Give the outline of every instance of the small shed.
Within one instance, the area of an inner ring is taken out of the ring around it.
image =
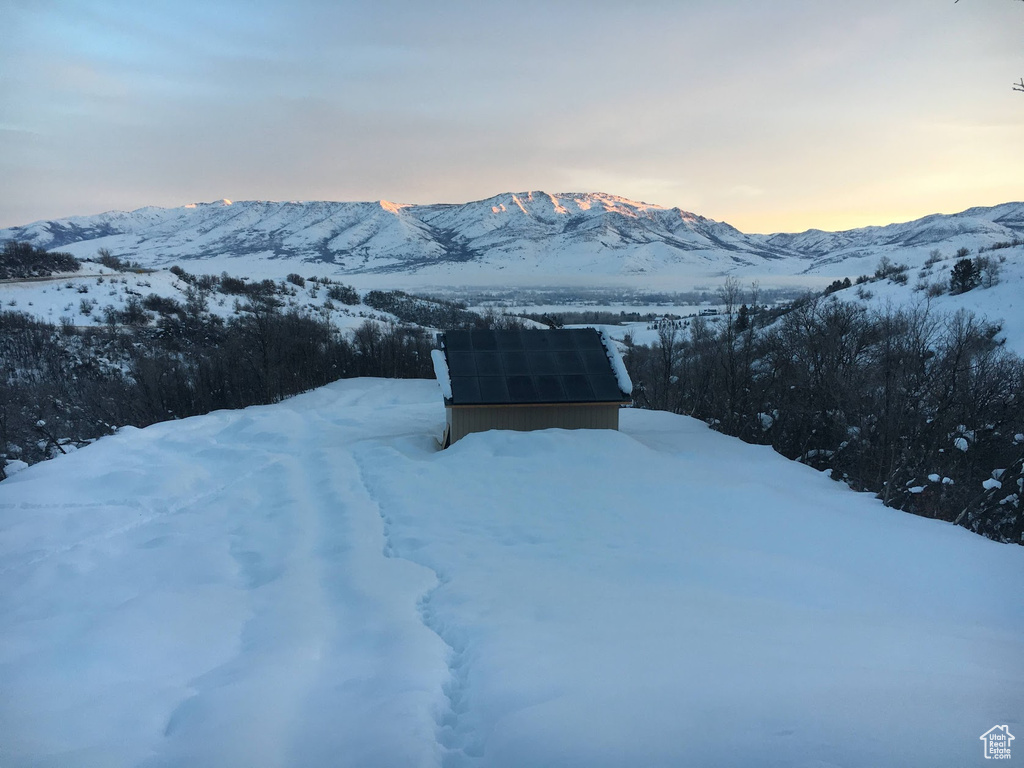
[[[551,428],[574,429],[618,429],[620,407],[631,403],[632,386],[614,341],[595,329],[567,329],[559,330],[451,330],[438,335],[441,348],[432,352],[435,373],[442,390],[446,412],[444,448],[470,433],[494,429],[527,431]]]

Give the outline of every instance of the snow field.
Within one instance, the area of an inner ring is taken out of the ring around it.
[[[658,412],[624,410],[621,431],[472,434],[441,453],[436,446],[444,415],[435,381],[346,380],[282,403],[127,430],[65,457],[31,467],[0,486],[0,764],[44,766],[679,766],[934,766],[974,764],[980,735],[996,723],[1024,731],[1024,550],[983,539],[962,529],[898,512],[771,452],[712,432],[697,421]]]
[[[440,719],[452,751],[444,765],[792,765],[797,763],[848,765],[942,765],[951,753],[968,757],[973,746],[963,724],[1015,700],[1001,666],[971,665],[969,680],[961,668],[980,645],[1010,663],[1017,681],[1024,670],[1012,657],[1021,646],[1021,600],[1003,625],[985,618],[1003,613],[999,600],[975,602],[985,583],[962,572],[962,532],[896,513],[761,448],[745,446],[685,419],[640,411],[624,413],[626,434],[558,432],[470,436],[442,454],[416,456],[398,446],[377,445],[362,461],[367,481],[391,521],[387,537],[394,554],[427,564],[441,576],[441,585],[430,597],[433,625],[454,651],[455,708]],[[940,575],[921,559],[938,547],[950,572]],[[732,723],[727,758],[713,733]]]

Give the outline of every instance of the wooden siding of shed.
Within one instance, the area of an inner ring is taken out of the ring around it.
[[[452,443],[471,433],[496,429],[501,430],[531,431],[551,428],[572,429],[619,429],[619,404],[566,404],[561,405],[533,405],[511,406],[507,405],[446,407],[446,418]]]

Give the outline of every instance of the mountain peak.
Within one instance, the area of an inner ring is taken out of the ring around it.
[[[411,207],[410,204],[396,203],[382,199],[378,201],[378,203],[381,209],[393,214],[398,214],[403,209]]]
[[[183,207],[186,209],[196,209],[202,207],[225,207],[232,206],[233,202],[229,199],[226,198],[215,201],[207,202],[195,202],[187,204]]]
[[[599,211],[619,213],[628,216],[634,216],[651,211],[668,211],[663,206],[634,200],[624,197],[598,192],[573,192],[551,193],[536,190],[532,191],[503,193],[479,202],[489,205],[493,214],[504,213],[514,208],[528,215],[543,211],[563,215],[576,215],[590,211]]]

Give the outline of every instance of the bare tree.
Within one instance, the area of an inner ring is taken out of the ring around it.
[[[1024,77],[1020,81],[1013,84],[1013,90],[1015,91],[1024,92]],[[955,3],[960,1],[958,0],[954,0]],[[1023,2],[1024,0],[1017,0]]]

